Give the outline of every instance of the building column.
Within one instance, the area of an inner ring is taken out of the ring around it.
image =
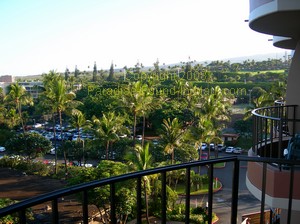
[[[286,104],[287,105],[298,105],[297,109],[296,110],[296,118],[300,119],[300,41],[298,41],[296,48],[293,55],[291,64],[287,80]],[[300,133],[300,122],[296,123],[296,128],[295,133]],[[292,131],[292,126],[293,125],[289,124],[289,129],[291,133]]]

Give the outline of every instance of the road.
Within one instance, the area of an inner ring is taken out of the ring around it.
[[[222,184],[223,186],[221,190],[213,194],[213,212],[216,213],[219,218],[218,224],[231,224],[231,216],[232,182],[232,177],[233,163],[226,163],[225,168],[214,168],[214,177],[218,177],[218,179]],[[253,196],[248,190],[246,186],[246,182],[247,162],[241,162],[240,167],[239,187],[238,208],[238,218],[237,223],[241,223],[243,214],[258,212],[260,211],[260,201]],[[208,199],[207,195],[200,195],[192,197],[191,202],[191,206],[194,207],[197,205],[205,206]],[[207,167],[201,167],[201,173],[207,173]],[[225,156],[229,154],[222,153],[218,156]]]

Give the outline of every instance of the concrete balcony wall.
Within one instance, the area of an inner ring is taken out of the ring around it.
[[[266,201],[267,204],[272,207],[276,207],[286,209],[288,208],[288,201],[290,189],[289,182],[290,184],[290,172],[285,170],[280,171],[278,167],[273,167],[275,166],[268,165],[267,169],[266,196],[267,194]],[[259,199],[261,198],[261,196],[263,168],[261,164],[254,162],[249,162],[247,172],[247,181],[246,179],[247,186],[253,195]],[[300,170],[295,172],[294,180],[293,193],[293,206],[294,210],[300,211],[300,191],[297,189],[300,189]]]

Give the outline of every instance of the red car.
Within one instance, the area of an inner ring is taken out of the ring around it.
[[[207,160],[208,158],[208,153],[204,152],[202,152],[201,159],[202,160]]]

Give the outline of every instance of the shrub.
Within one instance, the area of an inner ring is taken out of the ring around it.
[[[14,213],[0,218],[0,223],[19,223],[18,213]],[[8,198],[0,198],[0,208],[3,208],[16,203],[19,201],[12,200]],[[33,214],[31,210],[32,209],[27,209],[26,214],[27,219],[29,220],[33,220]]]

